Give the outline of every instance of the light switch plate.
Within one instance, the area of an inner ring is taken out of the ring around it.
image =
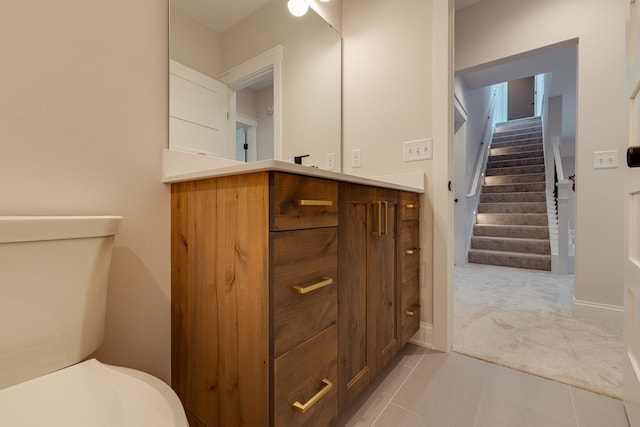
[[[335,167],[335,153],[327,153],[326,158],[326,168],[329,170],[333,170]]]
[[[359,149],[353,149],[351,153],[351,164],[352,168],[360,168],[362,164],[362,153],[361,149],[357,148]]]
[[[618,168],[618,150],[612,150],[608,151],[598,151],[594,152],[593,164],[594,169]]]
[[[408,141],[403,143],[403,160],[406,162],[430,159],[433,157],[433,152],[432,139],[428,138],[424,139],[412,141]]]

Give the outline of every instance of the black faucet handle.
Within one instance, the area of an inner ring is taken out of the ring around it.
[[[294,163],[297,164],[302,165],[302,158],[306,157],[310,157],[309,156],[307,153],[306,155],[294,156]]]

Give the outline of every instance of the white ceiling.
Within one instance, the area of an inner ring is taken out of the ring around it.
[[[176,9],[185,14],[192,17],[216,32],[221,34],[230,28],[235,24],[270,1],[269,0],[171,0],[171,7]]]

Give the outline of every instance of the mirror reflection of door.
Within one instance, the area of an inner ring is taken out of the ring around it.
[[[513,120],[522,118],[533,117],[535,114],[535,80],[533,76],[530,77],[514,80],[508,82],[508,120]]]
[[[258,123],[257,119],[241,114],[237,114],[236,119],[236,155],[235,159],[239,161],[249,162],[256,161],[258,158],[257,152],[258,148],[257,133]]]

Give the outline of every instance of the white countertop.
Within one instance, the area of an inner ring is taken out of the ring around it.
[[[220,159],[212,160],[188,153],[177,152],[172,150],[163,150],[163,183],[171,183],[257,172],[274,171],[291,173],[346,182],[420,193],[424,193],[424,173],[416,173],[393,175],[388,175],[383,177],[369,178],[306,166],[299,165],[288,162],[275,160],[268,160],[246,163]]]

